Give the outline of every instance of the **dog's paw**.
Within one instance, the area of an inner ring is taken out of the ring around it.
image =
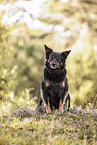
[[[46,107],[46,113],[52,113],[50,106],[50,104],[49,104],[47,105],[46,105],[45,109]]]

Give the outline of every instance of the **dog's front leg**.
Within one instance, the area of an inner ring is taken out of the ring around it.
[[[66,101],[68,95],[68,91],[66,91],[63,97],[63,98],[60,99],[59,106],[59,110],[63,115],[64,109],[64,105]]]
[[[45,104],[46,111],[47,113],[51,113],[52,112],[50,107],[49,98],[48,99],[48,104]]]
[[[70,103],[70,97],[69,93],[68,93],[64,106],[64,110],[69,111]]]
[[[63,115],[64,109],[63,111],[63,106],[62,99],[60,99],[59,106],[59,110]]]
[[[46,109],[47,114],[48,113],[51,113],[52,112],[50,107],[49,98],[46,93],[46,92],[41,89],[41,98],[43,99],[44,105]]]

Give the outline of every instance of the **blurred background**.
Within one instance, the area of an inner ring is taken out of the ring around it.
[[[36,97],[35,102],[37,102],[40,94],[40,83],[43,75],[44,61],[44,46],[45,44],[49,47],[59,52],[71,49],[71,52],[67,60],[67,66],[68,74],[69,88],[71,96],[71,104],[73,107],[75,103],[75,105],[85,107],[86,105],[90,105],[97,108],[97,46],[97,0],[38,0],[40,1],[32,0],[1,0],[0,3],[0,103],[5,102],[11,101],[15,100],[15,98],[23,96],[26,98],[29,92],[30,96],[29,100]]]

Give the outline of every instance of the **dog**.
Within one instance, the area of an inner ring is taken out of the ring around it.
[[[38,110],[40,109],[43,102],[45,107],[46,113],[51,113],[52,111],[57,109],[58,110],[62,113],[65,111],[69,111],[70,105],[70,96],[68,92],[69,88],[68,81],[66,74],[67,74],[66,67],[66,61],[67,57],[69,54],[71,50],[62,52],[55,52],[50,48],[45,45],[44,44],[45,50],[45,66],[44,70],[43,79],[42,79],[40,88],[41,96],[40,96],[37,108]]]

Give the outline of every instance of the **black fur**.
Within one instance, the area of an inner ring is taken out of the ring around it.
[[[57,52],[55,52],[50,48],[48,48],[45,44],[45,59],[46,57],[44,72],[43,79],[41,83],[41,96],[39,100],[39,102],[37,107],[38,111],[40,109],[43,102],[44,102],[45,108],[46,108],[46,112],[49,113],[53,110],[57,109],[61,111],[63,113],[64,110],[68,111],[70,106],[70,96],[68,92],[69,87],[68,82],[68,80],[66,76],[67,71],[66,70],[66,61],[67,57],[69,54],[71,50],[62,52],[61,53]]]

